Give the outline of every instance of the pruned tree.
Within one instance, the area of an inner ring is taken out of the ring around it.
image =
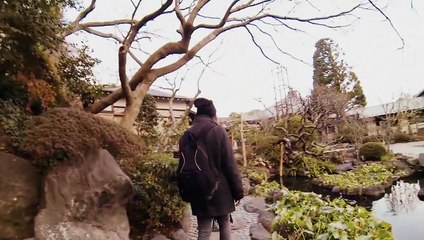
[[[237,29],[244,29],[254,44],[266,58],[277,64],[279,63],[272,59],[256,37],[261,35],[269,39],[274,45],[276,50],[282,54],[293,56],[283,50],[270,32],[278,28],[287,30],[300,31],[299,24],[312,25],[317,27],[338,28],[346,26],[346,17],[354,17],[349,21],[353,22],[357,18],[351,14],[366,7],[379,8],[371,0],[353,5],[348,8],[325,16],[320,10],[315,11],[317,15],[308,17],[295,16],[293,9],[303,7],[307,4],[310,8],[310,2],[289,1],[284,3],[274,0],[235,0],[224,3],[217,1],[204,0],[194,1],[182,1],[164,0],[155,10],[140,17],[136,17],[140,8],[147,2],[132,1],[133,10],[130,18],[105,21],[88,22],[83,20],[95,9],[96,0],[91,0],[90,5],[84,9],[69,25],[65,34],[67,36],[79,31],[84,31],[105,38],[116,40],[120,45],[118,52],[119,65],[118,70],[122,88],[114,92],[86,108],[90,112],[97,113],[124,96],[128,104],[127,105],[121,125],[127,128],[131,128],[138,113],[143,99],[151,85],[159,78],[176,71],[193,59],[202,49],[222,34]],[[169,15],[174,16],[174,21],[179,21],[179,28],[174,30],[178,31],[179,37],[163,44],[145,56],[143,60],[138,59],[134,51],[137,42],[149,37],[147,26],[164,21],[170,21]],[[129,54],[140,66],[134,74],[128,77],[127,64],[127,58]],[[126,26],[126,33],[121,36],[108,32],[100,31],[109,26]],[[336,20],[343,18],[343,24],[337,24]],[[220,11],[219,16],[212,11]]]
[[[313,78],[314,88],[321,86],[333,89],[337,92],[345,94],[349,97],[349,107],[362,107],[366,105],[366,99],[359,81],[356,75],[341,57],[342,53],[337,44],[332,39],[326,38],[321,39],[315,44],[316,50],[313,57],[313,67],[314,65]]]

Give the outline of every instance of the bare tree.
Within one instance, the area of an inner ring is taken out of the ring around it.
[[[317,16],[309,17],[298,17],[294,16],[293,8],[301,7],[303,3],[298,1],[289,1],[285,3],[275,0],[235,0],[228,2],[204,0],[193,1],[174,0],[164,0],[155,10],[140,17],[136,18],[138,11],[146,1],[131,1],[133,10],[130,18],[104,21],[87,22],[83,20],[95,9],[96,0],[91,0],[90,5],[81,11],[75,19],[69,25],[66,32],[66,37],[81,30],[100,37],[113,39],[119,43],[118,58],[119,62],[118,71],[122,88],[97,101],[85,109],[93,113],[98,113],[124,96],[127,104],[121,124],[125,128],[131,129],[138,114],[140,107],[149,87],[159,78],[178,70],[191,60],[206,46],[223,33],[236,29],[245,29],[253,43],[267,59],[277,64],[261,45],[257,37],[262,34],[272,42],[279,53],[294,57],[282,49],[272,35],[263,29],[282,29],[300,31],[296,26],[304,24],[328,28],[340,28],[350,24],[337,24],[337,18],[345,22],[346,17],[352,17],[351,22],[357,19],[351,14],[367,7],[381,10],[370,0],[354,5],[347,9],[339,11],[333,14],[325,15],[317,10]],[[180,38],[174,41],[167,42],[149,54],[142,60],[138,58],[134,52],[135,47],[139,41],[150,37],[147,30],[147,26],[162,21],[170,21],[163,16],[173,15],[180,26],[177,30]],[[140,65],[137,71],[129,78],[127,68],[127,58],[128,54]],[[120,36],[115,34],[101,31],[108,26],[126,26],[127,33]],[[213,7],[222,11],[222,15],[218,17],[207,13]],[[289,8],[281,7],[282,3]],[[385,16],[383,11],[379,11]],[[176,60],[172,56],[177,56]]]
[[[316,85],[312,91],[310,96],[303,103],[304,111],[308,119],[312,121],[317,128],[318,132],[326,134],[330,132],[328,131],[333,131],[337,130],[337,127],[344,123],[346,119],[346,111],[349,111],[348,107],[349,99],[348,95],[337,91],[331,88],[324,86]]]

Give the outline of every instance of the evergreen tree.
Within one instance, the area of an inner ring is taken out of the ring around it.
[[[144,139],[148,146],[154,145],[157,141],[159,136],[156,130],[156,126],[158,125],[159,121],[159,115],[156,109],[156,102],[153,96],[147,94],[141,106],[140,112],[135,122],[136,130],[138,135]]]
[[[93,103],[95,98],[99,96],[101,90],[95,82],[91,68],[99,61],[89,56],[87,47],[70,46],[65,43],[64,35],[65,27],[62,17],[62,10],[69,7],[76,8],[76,0],[3,0],[0,4],[0,92],[0,100],[10,100],[22,106],[34,114],[38,114],[43,110],[51,106],[67,106],[77,99],[82,101],[84,106]],[[9,92],[3,95],[5,91]]]
[[[333,89],[341,93],[347,94],[349,97],[349,107],[366,106],[366,99],[359,81],[355,73],[350,68],[341,58],[341,51],[336,43],[332,39],[326,38],[321,39],[315,44],[316,50],[313,56],[313,65],[314,69],[313,76],[314,89],[316,85],[325,86]]]

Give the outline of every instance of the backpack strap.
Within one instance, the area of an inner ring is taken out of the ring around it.
[[[213,128],[219,125],[216,124],[211,124],[207,126],[202,128],[201,130],[197,132],[198,131],[194,132],[196,131],[190,131],[196,138],[199,142],[199,140],[204,140],[209,132]]]
[[[190,131],[195,137],[196,138],[196,142],[200,141],[204,144],[206,145],[204,141],[206,137],[210,130],[212,130],[214,127],[219,126],[218,124],[214,123],[211,124],[204,127],[199,131],[197,133]],[[209,161],[211,168],[217,175],[219,172],[220,166],[216,166],[215,162],[213,161]]]

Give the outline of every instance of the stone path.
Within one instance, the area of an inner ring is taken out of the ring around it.
[[[400,153],[406,156],[413,158],[418,159],[418,164],[422,167],[424,167],[424,141],[419,141],[417,142],[391,144],[389,149],[395,153]]]
[[[233,222],[232,227],[232,239],[237,240],[251,240],[250,233],[250,229],[251,225],[258,222],[258,213],[250,213],[245,211],[244,206],[246,202],[250,201],[254,197],[250,196],[246,196],[241,200],[239,205],[236,207],[236,211],[232,213]],[[197,240],[197,221],[195,216],[192,216],[190,223],[189,240]],[[213,231],[212,233],[211,240],[219,240],[219,231]]]

